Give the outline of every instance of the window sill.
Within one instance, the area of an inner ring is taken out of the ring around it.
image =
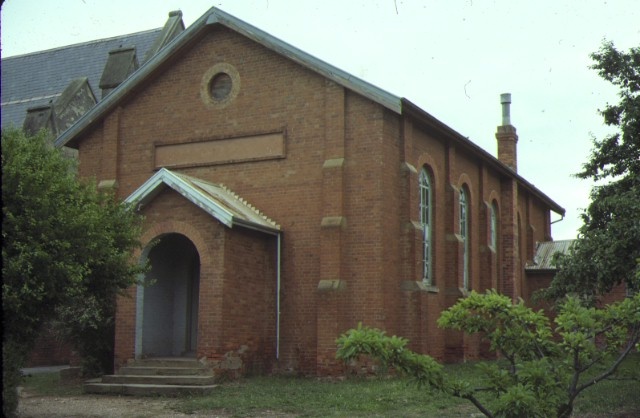
[[[437,286],[433,285],[429,285],[423,284],[423,286],[422,290],[427,292],[430,293],[439,293],[439,289]]]
[[[458,289],[461,295],[461,297],[465,298],[469,296],[470,295],[472,290],[471,289],[459,288]]]
[[[417,291],[435,294],[439,292],[438,287],[432,285],[428,285],[421,281],[404,281],[401,285],[401,289],[405,291]]]

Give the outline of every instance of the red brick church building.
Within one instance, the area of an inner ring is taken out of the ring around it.
[[[149,285],[133,287],[117,303],[115,361],[116,369],[134,358],[192,356],[222,368],[230,354],[241,359],[244,371],[325,374],[336,370],[335,338],[360,322],[410,339],[413,349],[449,362],[484,355],[477,341],[436,327],[440,312],[472,290],[496,289],[514,298],[528,296],[538,285],[535,258],[538,243],[551,241],[551,212],[563,215],[565,210],[517,173],[517,134],[508,117],[510,97],[503,94],[503,124],[497,128],[497,159],[405,98],[392,95],[213,7],[191,26],[174,34],[139,66],[135,48],[108,57],[114,69],[129,68],[121,82],[105,86],[102,99],[60,133],[55,144],[77,150],[80,176],[96,178],[100,188],[111,188],[145,217],[144,250],[134,256],[141,262],[150,261]]]

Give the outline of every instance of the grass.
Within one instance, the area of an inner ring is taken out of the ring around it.
[[[418,388],[403,379],[349,379],[342,382],[323,379],[273,377],[257,377],[223,385],[212,396],[182,399],[174,406],[178,411],[189,413],[208,411],[222,411],[235,417],[246,417],[259,416],[260,412],[271,411],[298,417],[387,417],[392,416],[415,417],[457,417],[482,416],[476,408],[467,401]],[[581,417],[640,416],[640,382],[627,380],[615,380],[602,382],[584,391],[576,400],[574,416]],[[481,385],[482,377],[473,363],[446,366],[446,370],[450,375],[467,380],[472,384]],[[631,370],[640,370],[640,354],[633,354],[625,361],[624,367]]]
[[[607,380],[592,386],[584,390],[577,398],[574,411],[574,415],[581,416],[598,416],[594,414],[601,414],[603,417],[614,411],[622,416],[640,416],[640,382],[636,380]],[[634,374],[637,379],[640,369],[640,353],[634,353],[629,355],[621,366],[621,373],[627,371]]]
[[[174,409],[184,413],[223,412],[234,417],[265,416],[268,410],[272,416],[311,417],[383,417],[395,416],[410,417],[465,417],[482,415],[469,402],[419,388],[402,379],[390,378],[361,379],[355,378],[342,381],[329,379],[282,377],[253,377],[223,384],[210,396],[177,398],[173,404]],[[640,383],[636,381],[614,381],[601,382],[584,391],[576,402],[574,417],[621,417],[640,416]],[[79,395],[81,391],[80,381],[62,382],[56,373],[26,376],[24,386],[29,393],[53,396],[64,396]],[[481,383],[481,377],[473,363],[446,366],[446,372],[473,383]],[[631,370],[640,370],[640,354],[635,353],[624,362],[624,367]]]
[[[468,408],[465,402],[450,399],[419,389],[403,380],[395,379],[376,379],[372,380],[356,379],[342,382],[327,380],[304,378],[261,378],[245,379],[237,383],[224,385],[211,396],[182,400],[175,408],[181,412],[190,413],[207,410],[222,410],[237,417],[259,416],[260,411],[275,411],[300,417],[382,417],[395,416],[412,417],[425,416],[428,412],[434,416],[449,417],[460,416],[455,413],[447,413],[446,410],[460,410],[473,411],[473,408]]]
[[[53,372],[51,373],[41,373],[25,376],[22,385],[25,391],[31,394],[43,396],[74,396],[82,394],[82,384],[85,381],[79,378],[65,380],[61,379],[59,372]]]

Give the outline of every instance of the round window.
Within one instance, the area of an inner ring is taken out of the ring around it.
[[[228,106],[238,94],[240,89],[240,77],[238,71],[231,65],[227,63],[218,63],[207,70],[203,76],[200,87],[200,95],[203,102],[208,108],[215,108],[219,109]]]
[[[226,73],[222,72],[215,75],[211,80],[209,88],[211,97],[216,101],[220,101],[227,98],[231,92],[232,88],[232,78]]]

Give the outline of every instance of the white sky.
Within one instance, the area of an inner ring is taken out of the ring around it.
[[[554,239],[574,238],[580,224],[579,209],[587,207],[590,183],[571,177],[588,158],[592,134],[600,138],[606,131],[597,110],[617,101],[616,90],[588,68],[592,64],[589,54],[599,49],[603,39],[612,41],[621,50],[640,45],[640,3],[636,0],[279,0],[180,1],[173,0],[6,0],[2,6],[1,23],[2,57],[9,56],[164,26],[169,11],[181,9],[187,27],[213,5],[307,52],[396,95],[407,98],[492,154],[496,152],[495,129],[501,123],[499,93],[512,92],[511,121],[518,131],[518,172],[566,209],[568,217],[552,226]]]

